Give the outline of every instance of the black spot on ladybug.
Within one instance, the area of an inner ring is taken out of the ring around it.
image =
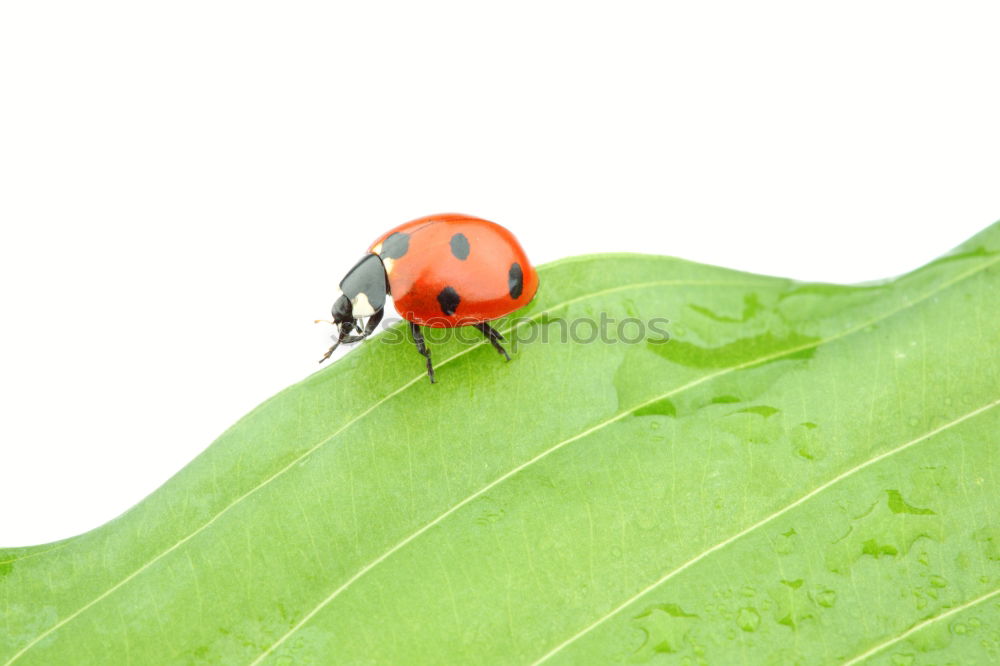
[[[397,259],[405,255],[408,250],[410,238],[409,234],[402,232],[395,232],[388,236],[382,244],[381,257],[391,259]]]
[[[464,260],[468,257],[470,250],[470,245],[466,236],[461,233],[456,233],[451,237],[450,244],[451,250],[453,255],[460,260]]]
[[[454,315],[457,308],[461,300],[456,290],[452,286],[447,286],[438,293],[437,298],[442,311],[445,315]]]
[[[508,277],[508,286],[510,297],[516,300],[521,296],[523,289],[523,272],[521,266],[515,261],[510,267]]]

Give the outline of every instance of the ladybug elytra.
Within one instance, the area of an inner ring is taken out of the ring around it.
[[[339,285],[340,293],[332,308],[333,324],[340,327],[338,339],[320,361],[326,360],[340,344],[358,342],[372,334],[382,319],[387,296],[391,296],[400,315],[407,320],[417,349],[426,359],[427,372],[431,382],[435,381],[430,352],[425,343],[421,327],[448,328],[470,325],[479,330],[499,353],[509,360],[509,355],[500,343],[504,338],[488,323],[528,304],[537,292],[538,276],[515,237],[504,227],[486,220],[459,214],[440,214],[417,219],[398,226],[377,239],[363,258],[348,272]]]

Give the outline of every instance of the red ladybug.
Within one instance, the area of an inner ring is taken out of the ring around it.
[[[372,334],[383,316],[386,296],[390,294],[400,315],[407,320],[418,351],[424,356],[430,381],[434,382],[433,366],[420,327],[449,328],[470,325],[478,329],[505,358],[510,358],[500,343],[504,337],[487,323],[521,308],[531,301],[537,291],[538,277],[517,240],[507,229],[490,221],[459,214],[440,214],[417,219],[394,228],[375,241],[367,254],[347,274],[340,283],[340,294],[332,307],[333,323],[340,327],[338,340],[320,361],[326,360],[340,344],[360,341]],[[367,317],[364,327],[359,323]]]

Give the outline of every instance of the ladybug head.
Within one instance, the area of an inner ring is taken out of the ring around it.
[[[340,293],[332,308],[333,324],[339,328],[338,338],[320,362],[329,358],[337,347],[344,342],[350,343],[359,341],[370,335],[382,318],[387,294],[387,279],[384,266],[378,255],[370,254],[360,260],[347,274],[340,283]],[[360,321],[368,317],[367,325],[362,329]]]

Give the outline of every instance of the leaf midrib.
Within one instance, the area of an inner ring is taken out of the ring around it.
[[[915,624],[904,631],[881,642],[876,644],[868,650],[844,662],[841,666],[851,666],[869,658],[915,633],[937,622],[969,609],[1000,594],[1000,587],[990,592],[982,595]]]
[[[422,380],[425,375],[421,373],[340,426],[332,433],[273,474],[234,500],[202,525],[164,550],[117,583],[61,620],[45,631],[39,634],[15,653],[3,666],[11,666],[36,645],[143,573],[162,559],[182,546],[208,528],[227,513],[252,495],[283,475],[352,426],[360,422],[379,407]],[[618,292],[666,286],[722,286],[749,287],[773,283],[773,278],[754,281],[718,280],[683,280],[679,279],[637,282],[588,293],[553,305],[503,330],[504,334],[553,312],[577,303]],[[485,344],[485,340],[473,343],[434,365],[439,368]],[[48,553],[44,551],[36,554],[28,554],[19,558],[15,558],[10,562]],[[70,542],[49,550],[57,550]]]
[[[620,420],[638,410],[681,392],[730,373],[823,345],[849,336],[872,325],[889,319],[911,308],[981,272],[1000,261],[999,257],[957,275],[922,295],[883,315],[845,329],[837,334],[760,357],[707,375],[631,407],[557,444],[511,470],[453,506],[362,568],[326,598],[248,666],[257,666],[351,585],[370,570],[465,505],[557,450]],[[822,491],[827,485],[821,485],[796,502],[722,543],[723,546],[744,536],[756,528]],[[631,599],[610,614],[558,646],[534,663],[541,663],[631,603]],[[716,545],[682,566],[686,567],[722,546]],[[883,459],[878,456],[860,467],[852,469],[850,473]],[[903,446],[909,446],[937,432],[932,431]],[[977,414],[997,404],[993,403],[971,413]],[[843,476],[837,476],[830,484],[839,481]]]
[[[792,502],[695,556],[669,572],[581,630],[555,647],[531,665],[536,666],[548,660],[560,651],[588,633],[650,592],[712,554],[741,539],[774,520],[809,501],[831,487],[861,471],[911,447],[928,440],[949,429],[1000,405],[1000,399],[997,399],[901,445],[871,458],[839,474]]]

